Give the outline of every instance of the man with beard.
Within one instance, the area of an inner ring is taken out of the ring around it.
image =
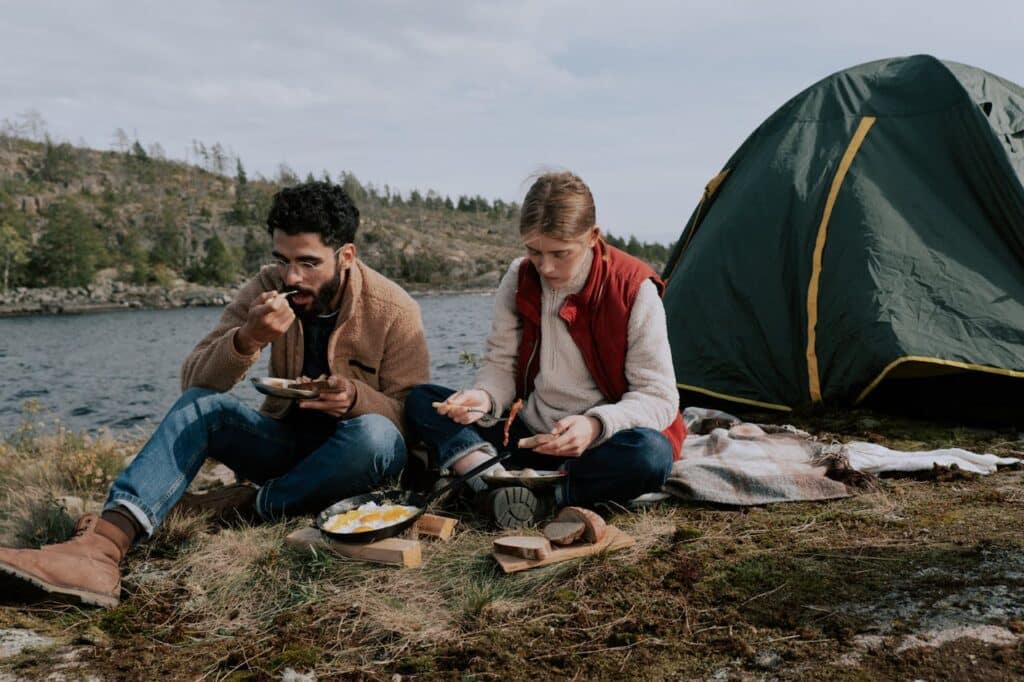
[[[0,549],[0,593],[30,597],[51,595],[110,608],[120,602],[120,561],[133,543],[152,535],[176,504],[225,519],[232,517],[255,521],[315,513],[337,500],[372,490],[397,477],[405,464],[406,450],[402,435],[403,400],[412,387],[429,379],[428,353],[418,305],[397,285],[359,261],[354,243],[360,213],[340,186],[312,181],[276,193],[266,223],[273,242],[273,261],[243,286],[216,326],[187,357],[182,368],[183,393],[130,465],[114,482],[101,516],[88,514],[79,519],[73,539],[37,550]],[[258,412],[226,393],[247,374],[268,344],[270,376],[285,378],[328,376],[328,387],[312,400],[267,399]],[[231,467],[240,479],[256,483],[231,486],[205,495],[186,495],[185,490],[208,457]]]

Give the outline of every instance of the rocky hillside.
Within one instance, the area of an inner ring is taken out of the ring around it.
[[[101,151],[45,140],[41,142],[5,135],[0,137],[0,293],[42,287],[88,287],[104,280],[172,288],[184,280],[201,284],[231,287],[269,258],[269,240],[262,222],[274,192],[282,186],[303,180],[283,166],[277,178],[248,177],[241,161],[217,146],[194,145],[198,165],[166,160],[158,149],[145,150],[140,143],[125,144],[123,151]],[[366,262],[411,288],[474,288],[495,286],[506,263],[519,253],[514,237],[519,207],[478,197],[445,198],[432,191],[401,194],[362,185],[351,173],[333,180],[343,184],[359,205],[363,218],[356,245]]]

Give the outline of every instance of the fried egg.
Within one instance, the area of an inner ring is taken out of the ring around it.
[[[394,525],[412,517],[419,509],[414,506],[389,504],[379,505],[372,501],[362,505],[356,509],[331,516],[322,526],[323,530],[333,533],[361,533],[379,529]]]

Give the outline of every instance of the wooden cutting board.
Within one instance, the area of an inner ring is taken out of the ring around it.
[[[302,528],[288,535],[285,541],[287,545],[300,549],[320,549],[333,552],[351,559],[394,565],[410,568],[420,566],[422,562],[421,545],[417,537],[426,537],[447,541],[453,536],[458,520],[453,518],[430,514],[423,514],[409,530],[410,539],[396,538],[388,538],[365,544],[340,542],[324,535],[315,527]]]
[[[298,549],[314,549],[328,551],[352,559],[400,566],[407,568],[419,567],[422,562],[420,541],[397,538],[387,538],[372,543],[360,544],[339,542],[323,535],[317,528],[307,527],[293,532],[286,537],[285,543]]]
[[[502,553],[494,552],[493,555],[505,573],[511,573],[576,558],[592,555],[605,551],[612,551],[631,546],[636,540],[613,525],[609,525],[605,536],[601,542],[592,544],[580,543],[565,547],[553,546],[550,556],[544,559],[527,559]]]

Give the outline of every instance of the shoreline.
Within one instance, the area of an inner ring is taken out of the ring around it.
[[[224,307],[231,301],[241,286],[213,287],[181,282],[169,287],[131,285],[120,282],[110,282],[75,288],[16,288],[0,296],[0,319],[48,315],[69,315],[138,310],[160,310],[196,307]],[[440,288],[424,288],[414,287],[398,282],[414,298],[420,297],[454,295],[487,295],[495,293],[496,287]]]

